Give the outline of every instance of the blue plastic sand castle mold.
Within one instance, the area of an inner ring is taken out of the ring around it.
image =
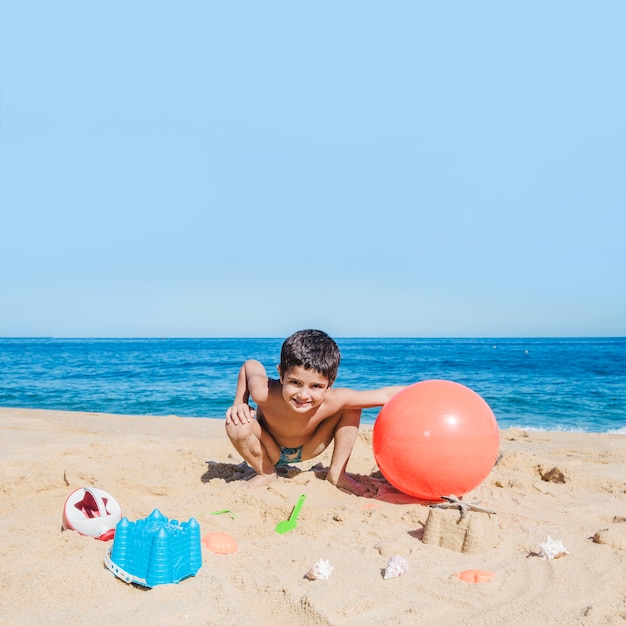
[[[113,545],[106,551],[105,562],[107,568],[127,583],[135,583],[148,587],[153,587],[160,584],[177,583],[185,578],[195,575],[202,565],[200,530],[198,522],[193,518],[186,522],[180,523],[176,520],[169,520],[156,508],[147,518],[131,522],[125,517],[120,520],[116,527]]]

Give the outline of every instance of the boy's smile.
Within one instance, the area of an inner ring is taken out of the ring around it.
[[[330,386],[328,380],[324,375],[313,369],[307,369],[301,366],[297,366],[290,369],[284,374],[281,373],[282,393],[284,399],[293,409],[299,413],[303,413],[316,408],[322,403],[326,392]]]

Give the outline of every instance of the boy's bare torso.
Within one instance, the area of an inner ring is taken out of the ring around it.
[[[336,401],[337,389],[329,389],[320,405],[304,413],[295,412],[285,401],[282,394],[282,383],[278,380],[268,378],[268,397],[262,404],[257,404],[257,419],[261,425],[273,438],[280,447],[298,447],[309,441],[319,424],[338,413],[341,408]]]

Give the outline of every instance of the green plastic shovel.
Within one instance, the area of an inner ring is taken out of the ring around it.
[[[301,509],[305,499],[305,495],[303,493],[299,498],[296,504],[293,509],[291,514],[288,520],[282,521],[278,523],[275,529],[276,533],[282,534],[296,528],[296,521]]]

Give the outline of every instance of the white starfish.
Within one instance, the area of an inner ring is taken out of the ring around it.
[[[452,508],[459,508],[461,519],[463,519],[468,511],[472,511],[483,512],[489,514],[496,514],[495,511],[477,506],[480,502],[480,500],[466,501],[468,502],[463,501],[451,493],[449,496],[441,496],[442,499],[447,501],[445,503],[437,504],[432,504],[431,507],[447,509]]]

